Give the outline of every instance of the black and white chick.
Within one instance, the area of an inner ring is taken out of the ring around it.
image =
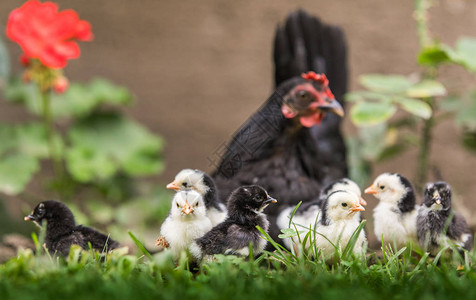
[[[120,247],[120,244],[109,237],[91,228],[80,225],[76,225],[73,213],[64,203],[54,200],[50,200],[39,203],[34,209],[32,213],[25,217],[25,221],[32,221],[39,226],[42,226],[43,222],[47,221],[46,229],[45,244],[50,253],[64,256],[68,256],[71,245],[78,245],[84,249],[89,250],[89,242],[93,249],[104,252]]]
[[[326,261],[333,259],[336,249],[332,244],[336,245],[342,251],[347,245],[354,232],[360,224],[360,218],[355,217],[359,212],[366,210],[361,204],[359,197],[353,192],[338,190],[333,192],[322,202],[321,207],[322,215],[319,222],[315,228],[316,232],[312,238]],[[353,249],[353,254],[361,256],[365,254],[366,246],[366,237],[363,229],[359,235]]]
[[[201,237],[212,228],[212,224],[206,213],[206,209],[203,197],[197,192],[193,190],[178,191],[173,197],[171,210],[169,215],[165,220],[161,227],[160,234],[161,235],[157,241],[157,245],[171,250],[175,258],[179,258],[183,251],[188,251],[191,243],[196,239]]]
[[[365,206],[368,203],[361,197],[361,190],[355,182],[347,178],[342,178],[331,183],[322,190],[320,196],[316,199],[310,202],[304,203],[297,210],[292,219],[292,223],[294,223],[299,231],[303,231],[302,238],[306,235],[308,231],[302,229],[311,229],[319,222],[322,215],[320,207],[327,197],[334,192],[339,190],[354,193],[359,199],[361,205]],[[290,219],[295,206],[290,206],[282,211],[278,216],[277,223],[279,229],[294,228],[294,224],[290,224]],[[283,240],[285,246],[291,249],[292,241],[289,237]],[[359,221],[361,220],[361,216],[360,212],[357,212],[352,215]],[[294,238],[294,244],[300,239]]]
[[[459,246],[467,250],[471,250],[473,246],[473,242],[474,238],[463,216],[453,211],[451,203],[452,194],[450,184],[441,181],[434,183],[428,183],[425,188],[422,206],[419,208],[417,222],[417,233],[420,246],[431,254],[436,255],[444,246],[453,245]]]
[[[202,171],[197,169],[183,169],[176,175],[174,180],[166,186],[167,188],[179,191],[194,190],[201,194],[204,200],[206,209],[206,213],[213,226],[215,226],[225,220],[227,214],[226,207],[220,200],[214,181],[209,175]]]
[[[379,201],[378,205],[374,209],[374,232],[377,238],[380,242],[389,243],[399,248],[403,247],[409,242],[417,242],[416,229],[416,220],[418,212],[418,208],[416,201],[415,193],[412,185],[408,179],[400,174],[396,173],[383,173],[376,178],[371,186],[366,189],[365,193],[374,195]]]
[[[266,191],[260,186],[253,185],[251,186],[242,186],[233,191],[227,202],[228,216],[226,220],[215,227],[202,237],[196,240],[190,248],[192,255],[199,260],[211,260],[214,254],[237,255],[248,256],[250,242],[253,246],[253,253],[255,256],[261,253],[268,242],[262,238],[262,233],[257,229],[257,225],[267,232],[269,223],[263,211],[269,204],[278,202],[277,200],[269,196]]]

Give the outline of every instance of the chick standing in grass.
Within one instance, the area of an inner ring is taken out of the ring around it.
[[[157,241],[157,245],[171,250],[175,258],[178,258],[183,251],[187,251],[192,241],[201,237],[212,228],[212,224],[206,214],[205,204],[202,196],[197,192],[193,190],[177,192],[173,197],[171,210],[169,215],[164,222],[161,227],[160,233],[161,235]]]
[[[242,186],[233,191],[228,200],[228,216],[226,220],[215,227],[202,237],[198,239],[191,245],[190,249],[193,256],[199,260],[205,258],[210,259],[212,255],[216,254],[237,255],[248,256],[250,242],[253,247],[253,254],[258,256],[263,250],[268,242],[262,238],[261,233],[257,228],[257,225],[267,232],[269,223],[263,211],[270,203],[276,203],[277,201],[268,195],[266,191],[260,186],[252,185],[254,186]]]
[[[360,199],[355,193],[347,191],[338,191],[333,192],[322,202],[321,207],[322,216],[319,223],[316,227],[316,232],[312,237],[318,250],[320,250],[326,260],[332,259],[337,246],[341,252],[346,247],[355,231],[360,224],[360,218],[356,218],[356,214],[366,209],[360,204]],[[352,252],[360,256],[364,254],[366,239],[363,229],[357,239]]]
[[[24,218],[27,221],[32,221],[39,226],[42,226],[43,221],[47,221],[45,241],[46,247],[50,253],[64,256],[68,256],[71,245],[78,245],[84,249],[89,249],[89,243],[94,250],[103,251],[108,251],[120,247],[119,243],[113,240],[108,236],[101,233],[91,228],[80,225],[76,225],[73,214],[69,208],[63,203],[58,201],[50,200],[39,203],[35,208],[32,213]]]
[[[418,212],[417,225],[417,233],[420,246],[434,256],[444,247],[448,245],[454,245],[459,246],[467,250],[471,250],[473,246],[473,236],[463,216],[457,213],[452,210],[451,201],[452,194],[450,185],[445,182],[427,183],[424,193],[423,203]]]
[[[206,213],[212,224],[214,227],[225,219],[227,214],[225,205],[220,202],[215,184],[212,178],[204,172],[196,169],[195,170],[189,169],[182,169],[176,176],[173,182],[168,184],[167,188],[176,190],[177,191],[194,190],[201,194],[204,200],[206,208]]]
[[[359,186],[353,181],[347,178],[343,178],[329,184],[321,193],[321,195],[315,200],[301,205],[293,216],[292,221],[295,224],[298,231],[304,231],[300,236],[302,240],[309,230],[303,230],[306,229],[313,229],[315,224],[319,223],[321,216],[321,211],[320,206],[330,194],[338,190],[347,191],[355,194],[359,199],[361,205],[367,205],[366,201],[362,198]],[[290,224],[290,220],[292,213],[295,208],[294,206],[287,208],[281,212],[277,220],[277,224],[280,229],[290,228],[294,228],[294,224]],[[291,249],[292,243],[291,238],[285,238],[284,241],[285,246]],[[361,218],[360,211],[353,214],[354,218],[360,222]],[[299,241],[299,238],[293,238],[295,244]]]
[[[365,190],[365,193],[372,194],[380,201],[374,210],[374,231],[377,238],[380,242],[389,243],[399,248],[403,247],[409,242],[417,242],[416,229],[416,222],[418,206],[416,204],[416,199],[414,190],[409,180],[405,177],[397,173],[383,173],[376,178],[372,185]]]

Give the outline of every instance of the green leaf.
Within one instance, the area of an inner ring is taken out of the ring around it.
[[[433,80],[423,80],[406,90],[406,96],[414,98],[422,98],[442,96],[446,95],[447,92],[445,87],[440,82]]]
[[[410,81],[407,77],[399,75],[390,75],[370,74],[359,76],[359,81],[363,86],[371,91],[376,92],[392,94],[396,93],[400,93],[405,91],[413,85],[412,81]]]
[[[0,191],[9,195],[15,195],[23,191],[25,187],[30,181],[32,177],[39,169],[39,164],[37,158],[18,153],[0,157]]]
[[[156,174],[163,169],[163,164],[159,158],[159,154],[163,146],[162,140],[137,123],[115,113],[96,113],[74,124],[69,133],[69,138],[71,142],[71,148],[67,151],[66,160],[67,167],[75,179],[84,182],[90,182],[99,179],[108,179],[120,171],[132,176]]]
[[[386,94],[379,93],[375,92],[365,91],[354,91],[356,92],[347,93],[345,96],[345,100],[348,102],[358,102],[366,100],[375,100],[383,102],[390,103],[392,99],[392,97]]]
[[[467,109],[462,110],[458,113],[456,117],[456,121],[460,126],[464,126],[466,128],[471,131],[476,131],[476,103],[472,103],[474,104],[467,107],[465,108]]]
[[[59,94],[51,93],[51,103],[52,115],[55,119],[59,118],[78,117],[83,117],[89,114],[94,110],[102,105],[108,104],[117,106],[130,104],[133,100],[132,94],[125,88],[114,84],[104,79],[97,78],[93,80],[88,84],[84,84],[72,83],[67,91],[63,94]],[[9,101],[19,103],[23,103],[31,113],[40,116],[42,115],[42,105],[40,92],[35,84],[22,82],[19,78],[12,78],[5,87],[5,98]]]
[[[476,49],[476,38],[467,37],[463,37],[458,40],[456,44],[456,57],[453,59],[462,64],[469,69],[476,72],[476,55],[475,57]]]
[[[441,100],[440,109],[452,112],[458,111],[462,109],[464,109],[465,106],[464,99],[459,97],[460,96],[452,95],[447,97],[445,97],[442,102]]]
[[[397,110],[396,106],[391,104],[384,103],[368,102],[361,102],[352,106],[350,114],[352,122],[358,126],[368,126],[377,124],[386,121],[394,115]]]
[[[34,122],[18,125],[0,125],[0,139],[3,143],[0,143],[0,154],[4,153],[8,151],[19,153],[37,158],[45,158],[49,157],[49,148],[46,131],[43,124]],[[56,152],[61,151],[63,145],[60,137],[56,136],[54,140]]]
[[[462,139],[462,143],[463,145],[466,149],[471,151],[476,152],[476,133],[472,132],[465,132],[463,135]]]
[[[437,44],[426,48],[421,51],[418,57],[418,63],[421,65],[432,66],[436,66],[439,64],[451,61],[448,52],[448,48]]]
[[[398,98],[397,102],[401,105],[403,109],[407,111],[416,116],[426,119],[430,118],[432,114],[432,110],[429,104],[421,100],[409,98],[405,98],[401,97],[403,98]]]

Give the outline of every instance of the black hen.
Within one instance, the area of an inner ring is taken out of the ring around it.
[[[67,256],[72,245],[78,245],[85,249],[89,249],[89,242],[93,249],[100,251],[107,251],[120,247],[119,243],[113,240],[107,236],[91,228],[80,225],[76,225],[73,214],[69,208],[63,203],[58,201],[50,200],[39,203],[30,215],[26,216],[24,220],[32,221],[41,226],[44,220],[47,222],[45,241],[46,247],[52,254],[57,254],[63,256]]]
[[[322,187],[337,179],[347,176],[346,152],[344,142],[340,131],[341,117],[343,113],[343,96],[347,88],[346,43],[343,33],[339,28],[327,25],[299,10],[288,17],[285,27],[278,27],[276,34],[274,56],[277,89],[258,111],[238,130],[232,140],[228,145],[220,163],[213,176],[222,197],[226,197],[236,188],[242,185],[259,184],[281,201],[268,210],[271,236],[276,239],[279,231],[275,221],[281,210],[300,201],[306,202],[318,197]],[[319,75],[309,71],[326,74],[326,76]]]

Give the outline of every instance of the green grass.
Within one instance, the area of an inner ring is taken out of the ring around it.
[[[21,252],[17,258],[12,259],[0,266],[0,299],[208,299],[333,299],[418,299],[476,299],[476,272],[470,261],[470,253],[466,254],[465,260],[444,250],[438,258],[431,258],[417,249],[404,248],[396,252],[389,249],[380,258],[373,252],[364,259],[346,255],[330,265],[318,259],[314,260],[300,255],[294,256],[283,249],[267,253],[256,260],[252,260],[230,256],[217,256],[216,262],[203,265],[198,272],[188,272],[186,260],[181,260],[177,267],[168,254],[164,252],[149,256],[143,248],[137,256],[118,252],[103,256],[91,251],[84,251],[73,247],[68,258],[60,259],[44,254],[34,254],[30,250]]]

